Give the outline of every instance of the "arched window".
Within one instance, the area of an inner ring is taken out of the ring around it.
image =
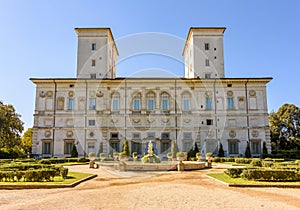
[[[140,94],[136,94],[135,96],[134,94],[133,101],[133,110],[137,111],[141,109],[141,95]]]
[[[119,93],[114,93],[112,96],[112,110],[114,111],[119,110],[120,95]]]
[[[161,110],[169,110],[169,95],[170,94],[165,93],[161,94]]]
[[[148,93],[147,96],[147,110],[148,110],[150,111],[155,109],[155,94],[153,93]]]
[[[190,110],[190,94],[188,93],[184,93],[182,96],[182,110],[185,111],[186,111]]]

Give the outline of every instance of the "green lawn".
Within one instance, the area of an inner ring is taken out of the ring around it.
[[[60,176],[54,177],[54,181],[52,182],[45,182],[47,181],[41,182],[24,182],[21,180],[20,182],[14,181],[16,182],[0,182],[0,185],[29,185],[27,184],[33,185],[31,184],[37,185],[44,184],[42,185],[48,184],[46,185],[59,184],[71,184],[75,182],[90,176],[93,174],[82,173],[78,172],[69,172],[67,177],[65,180]]]
[[[226,174],[224,173],[212,173],[207,175],[209,176],[216,179],[224,182],[230,184],[238,184],[261,185],[291,185],[289,184],[296,185],[300,185],[300,181],[294,182],[274,182],[256,181],[248,180],[240,178],[232,178]]]

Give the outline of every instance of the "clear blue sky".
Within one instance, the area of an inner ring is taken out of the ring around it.
[[[276,110],[284,103],[292,103],[300,107],[300,90],[299,86],[300,66],[300,1],[296,0],[232,0],[164,1],[160,0],[142,1],[97,1],[54,0],[48,1],[34,0],[0,0],[0,69],[1,73],[0,84],[0,99],[7,103],[13,104],[25,123],[26,128],[33,126],[33,118],[35,91],[35,86],[29,81],[29,77],[75,77],[76,63],[77,39],[74,27],[110,27],[116,40],[139,33],[148,32],[165,33],[184,40],[190,27],[210,27],[223,26],[227,27],[224,37],[225,65],[225,71],[226,77],[263,77],[270,76],[274,78],[267,87],[269,111]],[[183,66],[181,62],[176,60],[157,55],[145,55],[133,57],[121,63],[117,68],[117,76],[129,76],[142,69],[152,68],[165,69],[174,69],[174,75],[183,76]]]

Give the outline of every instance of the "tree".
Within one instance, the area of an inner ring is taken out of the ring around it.
[[[16,146],[19,146],[21,143],[20,137],[23,130],[23,123],[20,119],[20,115],[16,113],[14,108],[13,105],[7,105],[0,101],[0,148],[6,147],[8,148],[12,148]]]
[[[127,138],[126,140],[125,138],[124,143],[122,153],[123,154],[127,156],[128,158],[130,156],[129,145]]]
[[[263,150],[262,148],[263,152],[263,158],[266,158],[268,155],[268,151],[266,146],[266,142],[263,142]]]
[[[71,157],[78,157],[78,152],[75,144],[73,144],[71,153]]]
[[[23,135],[21,139],[21,147],[24,149],[25,153],[29,153],[27,152],[31,153],[32,145],[32,138],[33,130],[32,128],[28,128],[26,132]]]
[[[300,108],[296,106],[293,104],[284,104],[279,108],[277,112],[274,112],[274,111],[270,113],[270,122],[271,140],[273,144],[274,145],[280,149],[300,149]]]
[[[224,157],[224,152],[222,143],[220,143],[220,146],[218,152],[218,157]]]
[[[250,146],[249,142],[247,142],[247,146],[245,152],[245,157],[247,158],[251,158],[251,155]]]

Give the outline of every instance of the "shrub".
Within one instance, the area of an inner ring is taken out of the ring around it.
[[[60,173],[63,179],[66,179],[67,177],[68,172],[68,168],[61,167],[63,168],[60,169]]]
[[[132,155],[132,157],[137,157],[138,155],[138,153],[137,152],[133,152]]]
[[[222,143],[220,143],[220,146],[218,152],[218,157],[224,157],[224,152]]]
[[[250,164],[251,166],[262,167],[262,163],[260,159],[259,158],[256,158],[252,159],[252,160]]]
[[[73,144],[71,153],[71,157],[78,157],[78,152],[75,144]]]
[[[233,178],[235,178],[240,177],[244,169],[245,168],[228,168],[224,173],[228,175]]]
[[[250,180],[267,181],[298,181],[300,180],[300,176],[296,171],[292,170],[288,170],[272,169],[273,170],[267,169],[244,169],[241,176],[246,179]]]
[[[95,153],[94,152],[90,152],[88,155],[89,158],[94,157],[95,157]]]
[[[151,163],[151,159],[153,158],[155,163],[160,163],[161,161],[159,157],[160,156],[158,156],[154,154],[152,155],[154,156],[151,156],[148,154],[146,155],[141,159],[143,163]]]
[[[41,164],[51,164],[51,161],[48,159],[43,159],[38,162]]]
[[[78,158],[78,162],[83,162],[81,163],[85,162],[89,162],[89,159],[83,157],[79,157],[81,158]]]
[[[245,152],[245,157],[247,158],[251,158],[251,155],[250,146],[249,142],[247,142],[247,146]]]
[[[242,164],[250,164],[252,160],[251,158],[235,158],[235,163]]]
[[[125,156],[129,157],[130,156],[129,145],[127,138],[126,140],[125,138],[122,152]]]
[[[213,155],[213,153],[209,152],[207,152],[206,155],[206,157],[212,157]]]
[[[265,167],[272,167],[274,165],[273,161],[264,161],[266,160],[262,161],[262,166]]]

